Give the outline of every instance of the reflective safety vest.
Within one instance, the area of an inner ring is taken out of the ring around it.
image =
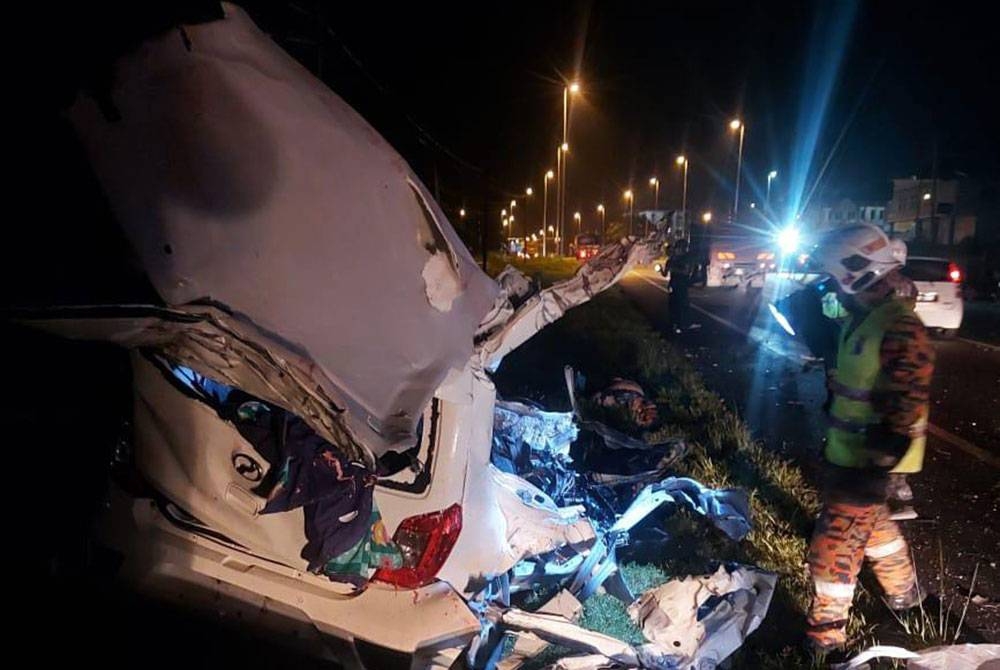
[[[872,395],[880,390],[887,381],[881,370],[881,346],[887,329],[898,318],[914,312],[907,304],[898,300],[889,300],[868,313],[855,328],[851,328],[857,317],[852,316],[843,327],[839,341],[836,370],[830,386],[834,396],[830,412],[825,457],[831,463],[844,467],[865,468],[874,465],[873,456],[865,447],[867,427],[881,423],[882,417],[877,414],[871,402]],[[910,429],[910,446],[892,472],[911,473],[921,471],[925,449],[928,408],[925,404],[918,419]]]

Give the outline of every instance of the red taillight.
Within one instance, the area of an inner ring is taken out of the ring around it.
[[[457,540],[462,527],[462,511],[460,505],[456,504],[444,510],[406,518],[399,524],[392,539],[399,547],[403,554],[403,566],[397,569],[381,568],[375,572],[373,579],[405,588],[417,588],[433,581],[449,555]]]
[[[953,263],[949,263],[949,277],[952,282],[956,283],[960,282],[962,278],[962,274],[958,266]]]

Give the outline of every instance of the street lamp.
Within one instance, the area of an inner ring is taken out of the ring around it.
[[[633,235],[633,225],[634,203],[634,196],[632,190],[628,188],[623,194],[624,199],[629,203],[629,235]]]
[[[525,224],[525,231],[526,233],[530,224],[529,208],[531,196],[533,195],[533,190],[529,185],[525,190],[525,205],[524,203],[525,210],[524,214]]]
[[[776,170],[773,170],[768,173],[767,178],[767,184],[765,204],[765,210],[769,209],[769,202],[770,198],[771,186],[772,181],[776,178],[778,174]]]
[[[689,162],[685,155],[679,155],[676,159],[676,165],[683,167],[682,211],[683,228],[688,237],[690,238],[690,232],[687,225],[686,204],[688,180],[688,172]]]
[[[557,183],[556,206],[556,224],[559,234],[557,237],[560,241],[558,245],[558,252],[561,256],[564,250],[562,242],[562,233],[564,232],[563,211],[564,204],[563,199],[564,180],[566,165],[566,156],[569,150],[569,144],[564,141],[557,149],[557,174],[556,179]]]
[[[739,119],[733,119],[729,125],[730,129],[734,131],[739,131],[739,144],[736,180],[734,196],[733,219],[734,221],[738,216],[739,195],[740,187],[742,160],[745,132],[746,125]]]
[[[466,215],[466,211],[463,207],[459,210],[459,214],[460,218],[464,218]]]
[[[711,211],[707,211],[702,214],[702,220],[705,224],[709,224],[711,222],[712,218],[712,213]]]
[[[547,205],[548,183],[555,177],[553,170],[549,170],[544,174],[543,185],[543,231],[550,228],[547,224]],[[543,257],[547,255],[547,245],[546,241],[547,237],[543,232]]]
[[[577,231],[578,235],[582,232],[582,218],[581,213],[578,211],[574,213],[573,218],[576,223],[577,227]]]
[[[557,164],[557,225],[561,231],[564,230],[563,222],[565,210],[565,204],[567,185],[567,173],[566,154],[568,150],[568,132],[569,102],[570,96],[578,94],[581,89],[579,82],[573,81],[564,86],[563,97],[563,130],[561,147],[563,154],[561,167]],[[560,245],[560,254],[563,250],[562,243]]]
[[[606,215],[605,208],[603,204],[598,204],[596,210],[600,214],[601,220],[601,241],[602,245],[606,242],[605,237],[605,225]]]
[[[658,198],[660,182],[657,177],[654,176],[650,178],[649,183],[654,189],[654,216],[656,211],[658,211]],[[649,222],[648,217],[645,222],[644,231],[644,235],[648,236],[649,228],[648,230]]]

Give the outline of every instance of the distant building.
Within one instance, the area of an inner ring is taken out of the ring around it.
[[[978,186],[967,180],[947,179],[911,179],[893,179],[893,193],[886,216],[888,231],[894,235],[910,241],[926,242],[930,244],[952,246],[976,235],[980,195]]]
[[[800,219],[807,225],[816,230],[835,228],[860,223],[872,223],[881,227],[885,225],[886,208],[884,204],[871,202],[860,204],[849,198],[841,198],[833,204],[818,204],[807,209]]]

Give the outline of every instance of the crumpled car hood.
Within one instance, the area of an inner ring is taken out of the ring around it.
[[[148,41],[116,63],[108,106],[81,92],[69,114],[113,210],[167,308],[184,309],[208,304],[239,322],[248,322],[255,342],[272,352],[291,352],[303,362],[304,384],[321,390],[343,414],[349,429],[376,454],[410,442],[421,412],[450,369],[461,369],[472,354],[476,327],[493,304],[499,289],[477,266],[437,205],[400,156],[354,111],[259,31],[241,9],[226,3],[224,20],[175,29]]]

